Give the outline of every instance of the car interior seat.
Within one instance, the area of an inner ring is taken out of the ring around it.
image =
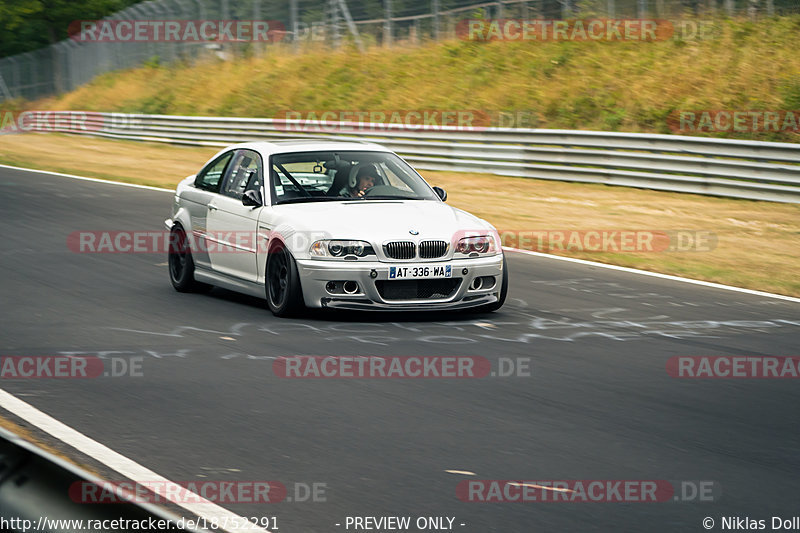
[[[332,183],[326,194],[328,196],[338,196],[341,190],[345,188],[348,184],[349,178],[354,168],[358,168],[358,164],[352,165],[350,162],[342,160],[336,161],[329,161],[325,163],[325,167],[329,169],[334,169],[336,172]]]

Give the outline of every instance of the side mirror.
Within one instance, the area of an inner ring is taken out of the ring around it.
[[[446,201],[447,197],[447,193],[446,192],[443,188],[436,186],[434,186],[433,189],[434,191],[439,197],[442,201]]]
[[[243,194],[242,199],[242,205],[250,207],[259,207],[263,205],[260,193],[256,190],[248,190]]]

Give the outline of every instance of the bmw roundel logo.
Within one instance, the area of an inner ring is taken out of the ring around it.
[[[416,230],[413,229],[409,230],[409,232],[411,235],[417,235],[420,233]]]

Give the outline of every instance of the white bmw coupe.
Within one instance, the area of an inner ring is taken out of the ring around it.
[[[507,295],[508,274],[497,231],[492,225],[466,212],[446,205],[446,191],[430,185],[398,155],[377,144],[312,139],[239,144],[220,151],[196,174],[182,180],[176,190],[171,217],[164,222],[170,232],[168,266],[173,288],[183,292],[207,289],[213,285],[265,298],[276,316],[294,315],[305,307],[363,310],[410,310],[471,309],[485,313],[502,307]]]

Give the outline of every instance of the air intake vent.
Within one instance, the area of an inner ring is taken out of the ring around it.
[[[398,242],[391,242],[384,245],[384,252],[387,257],[394,259],[412,259],[416,257],[416,247],[415,243],[406,241],[400,241]]]
[[[442,257],[447,253],[448,243],[444,241],[424,241],[419,244],[419,254],[420,258],[430,259]]]
[[[375,283],[378,291],[382,298],[386,300],[410,300],[441,299],[450,297],[456,290],[459,286],[461,282],[461,278],[449,278],[445,279],[395,280],[397,281],[383,280],[377,280]]]

